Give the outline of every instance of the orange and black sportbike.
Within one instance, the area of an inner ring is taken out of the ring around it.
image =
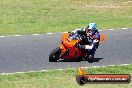
[[[50,53],[49,58],[49,62],[55,62],[60,60],[61,59],[65,60],[68,59],[72,59],[74,61],[80,61],[85,59],[86,60],[88,61],[92,58],[89,58],[89,55],[87,51],[83,49],[80,49],[76,46],[82,42],[82,36],[77,33],[74,33],[74,34],[70,32],[67,33],[64,33],[62,37],[62,41],[60,45]],[[104,34],[100,33],[100,39],[99,44],[103,42],[102,41],[104,40]]]

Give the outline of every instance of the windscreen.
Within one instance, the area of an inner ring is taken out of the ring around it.
[[[70,40],[79,40],[79,34],[77,33],[71,33],[68,38]]]

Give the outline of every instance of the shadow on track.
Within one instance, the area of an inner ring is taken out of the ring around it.
[[[98,62],[102,59],[104,58],[93,58],[93,62]]]
[[[86,61],[88,60],[83,60],[79,61],[70,59],[65,60],[67,59],[63,59],[57,62],[77,62]],[[90,63],[98,62],[102,59],[104,58],[93,58],[92,62]]]

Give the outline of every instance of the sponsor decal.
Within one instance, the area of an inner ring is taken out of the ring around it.
[[[131,79],[131,76],[128,74],[86,74],[85,70],[83,68],[79,68],[78,71],[78,73],[76,77],[76,80],[79,85],[82,85],[88,83],[86,84],[93,83],[130,83]]]

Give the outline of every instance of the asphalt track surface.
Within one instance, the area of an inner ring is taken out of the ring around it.
[[[48,61],[48,57],[51,51],[59,45],[61,41],[61,37],[63,33],[48,34],[33,36],[34,35],[20,36],[18,37],[12,36],[0,38],[0,73],[4,73],[21,72],[30,71],[49,70],[56,69],[71,68],[75,68],[80,66],[80,65],[84,67],[93,66],[115,65],[124,64],[128,64],[132,63],[132,29],[128,29],[124,30],[108,30],[102,31],[100,32],[105,34],[105,41],[101,44],[96,52],[94,62],[92,63],[88,63],[87,61],[75,62],[50,62]]]

